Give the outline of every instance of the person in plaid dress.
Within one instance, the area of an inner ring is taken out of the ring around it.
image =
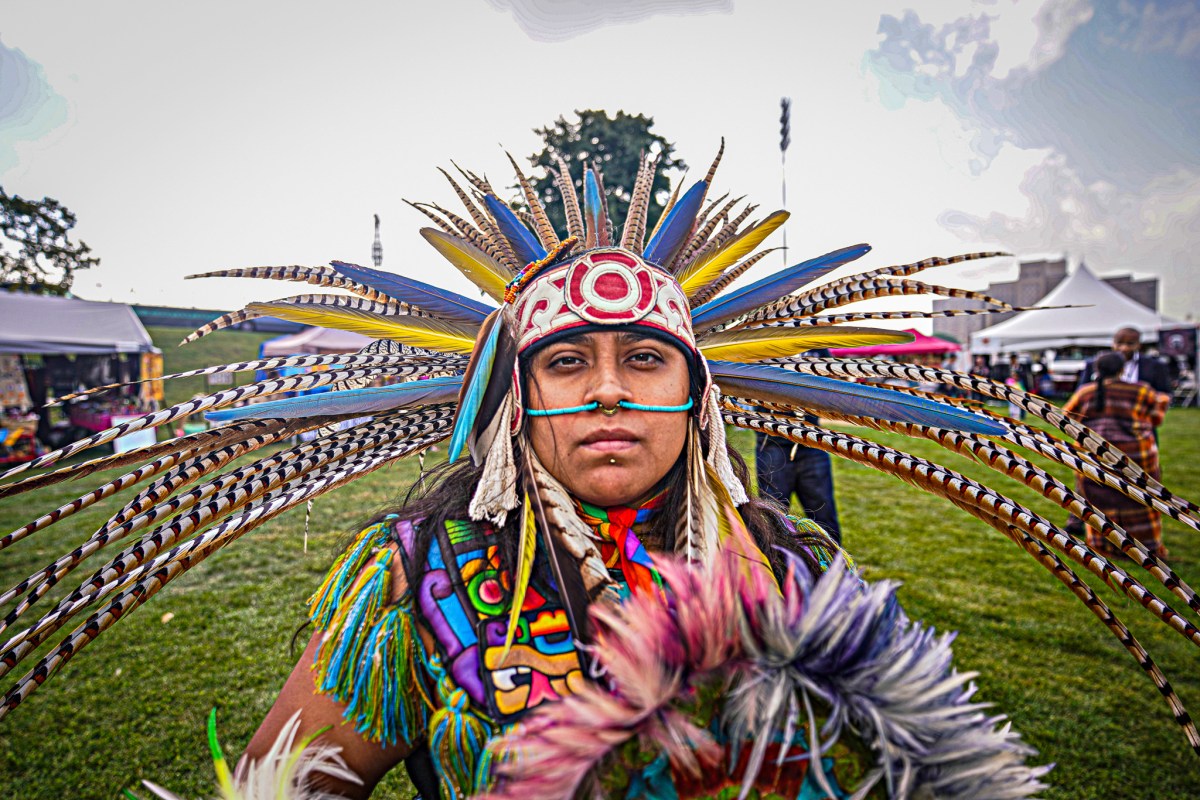
[[[1107,352],[1095,361],[1096,380],[1085,384],[1067,401],[1063,410],[1077,417],[1132,459],[1156,480],[1160,478],[1159,456],[1154,431],[1163,421],[1170,397],[1144,382],[1127,383],[1120,379],[1125,360],[1119,352]],[[1112,521],[1142,543],[1148,551],[1165,558],[1168,552],[1162,541],[1160,512],[1141,505],[1114,489],[1078,476],[1077,489]],[[1087,536],[1089,546],[1106,555],[1120,555],[1120,551],[1104,539],[1096,528],[1088,525]]]

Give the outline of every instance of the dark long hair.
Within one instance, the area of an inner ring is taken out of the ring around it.
[[[1094,368],[1096,376],[1096,391],[1088,413],[1089,417],[1098,417],[1104,415],[1106,407],[1105,380],[1121,375],[1125,362],[1124,356],[1117,352],[1109,351],[1098,356],[1094,363]]]
[[[482,471],[467,458],[454,464],[444,464],[424,474],[421,480],[410,489],[401,508],[390,512],[405,519],[422,521],[416,532],[413,557],[409,563],[409,586],[416,586],[422,575],[433,533],[448,520],[469,519],[468,508]],[[750,501],[738,509],[748,529],[778,577],[783,578],[787,562],[784,551],[795,553],[816,573],[818,566],[804,544],[813,542],[829,550],[836,549],[829,537],[807,532],[796,533],[791,530],[784,510],[773,501],[754,497],[749,490],[749,471],[741,455],[726,442],[726,448],[737,478],[747,490]],[[667,493],[660,511],[642,534],[643,543],[652,552],[673,553],[678,510],[685,507],[688,488],[687,473],[687,446],[660,483]],[[696,416],[703,406],[708,374],[697,362],[697,358],[676,339],[644,326],[583,326],[548,338],[520,356],[524,396],[529,397],[529,382],[535,378],[529,362],[536,351],[557,339],[583,336],[595,331],[618,331],[628,328],[636,329],[638,335],[657,338],[681,351],[687,360],[689,371],[689,395],[694,403],[691,415]],[[498,552],[502,568],[510,573],[516,569],[519,514],[510,512],[498,534]],[[710,449],[708,431],[700,431],[701,445],[705,453]],[[523,463],[519,445],[515,445],[516,462]],[[722,424],[719,417],[709,424]]]
[[[453,463],[444,463],[426,472],[409,490],[400,508],[381,513],[372,521],[378,521],[391,512],[405,519],[422,521],[416,530],[413,557],[409,562],[408,581],[414,587],[421,578],[433,533],[448,520],[465,520],[469,518],[468,507],[482,471],[467,458]],[[778,577],[786,573],[787,561],[784,551],[798,555],[815,573],[819,567],[805,544],[816,544],[831,550],[835,547],[827,536],[803,531],[798,533],[791,530],[784,510],[772,500],[755,497],[747,490],[750,500],[738,509],[746,526]],[[678,510],[685,507],[687,486],[686,449],[661,481],[667,492],[662,508],[642,534],[643,543],[650,551],[670,553],[673,549]],[[497,534],[498,555],[503,569],[512,572],[516,567],[519,515],[511,512]],[[727,450],[737,478],[745,486],[749,487],[749,469],[739,453],[727,444]]]

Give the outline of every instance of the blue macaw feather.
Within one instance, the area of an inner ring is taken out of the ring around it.
[[[695,183],[674,205],[668,215],[644,250],[643,258],[648,262],[660,265],[668,265],[689,236],[702,205],[708,186],[705,180]]]
[[[386,387],[376,387],[323,393],[249,405],[237,408],[223,409],[206,414],[206,419],[212,422],[223,422],[251,419],[297,419],[309,417],[355,414],[372,414],[412,406],[455,402],[462,385],[461,375],[408,382]]]
[[[396,274],[339,261],[332,261],[331,265],[340,274],[356,282],[370,287],[400,302],[408,303],[443,319],[478,325],[495,309],[484,304],[451,291]]]
[[[458,459],[465,448],[469,436],[472,430],[489,382],[501,333],[504,327],[497,312],[489,321],[490,328],[482,338],[482,346],[477,345],[477,351],[473,357],[471,371],[461,379],[465,381],[463,386],[458,413],[448,446],[447,459],[452,462]]]
[[[511,245],[518,260],[523,266],[546,257],[547,252],[540,242],[534,235],[516,216],[507,205],[491,194],[483,196],[488,210],[496,221],[502,233]]]
[[[787,268],[734,292],[699,306],[693,313],[693,325],[697,332],[727,322],[790,293],[870,251],[870,245],[858,244],[831,252]]]
[[[1004,425],[986,417],[932,400],[904,394],[875,386],[798,373],[767,365],[708,361],[711,374],[724,393],[732,396],[796,406],[815,412],[866,417],[890,421],[926,425],[937,428],[984,435],[1003,436],[1008,432]]]
[[[605,199],[602,195],[599,182],[595,173],[591,168],[585,168],[583,179],[583,199],[585,223],[585,247],[597,246],[606,243],[607,235],[607,207]]]

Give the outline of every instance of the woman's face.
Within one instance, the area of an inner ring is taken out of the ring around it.
[[[651,412],[621,408],[611,417],[598,410],[546,417],[527,417],[531,444],[541,463],[578,499],[603,507],[631,503],[649,492],[675,464],[686,442],[689,412]],[[679,349],[660,340],[630,331],[585,333],[556,342],[538,351],[531,359],[526,403],[529,409],[558,409],[598,402],[602,408],[614,409],[621,400],[647,405],[674,406],[686,403],[689,395],[689,372],[686,358]]]

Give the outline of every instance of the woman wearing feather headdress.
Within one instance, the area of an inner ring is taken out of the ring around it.
[[[1093,433],[1025,392],[949,371],[908,365],[796,356],[810,349],[905,340],[905,334],[844,323],[930,314],[838,310],[862,298],[932,293],[971,297],[1009,311],[991,298],[911,280],[920,270],[997,254],[935,258],[805,287],[870,250],[859,244],[808,260],[735,291],[729,286],[762,256],[753,252],[788,216],[780,211],[742,228],[752,210],[706,197],[716,168],[672,202],[647,237],[646,213],[653,161],[638,173],[628,217],[616,241],[598,172],[585,169],[582,209],[565,166],[559,176],[568,229],[561,239],[520,170],[528,224],[470,172],[466,191],[451,179],[470,219],[436,206],[418,205],[438,226],[422,232],[432,245],[497,303],[498,308],[408,278],[356,266],[257,268],[213,274],[287,279],[347,290],[349,295],[301,295],[221,317],[193,337],[262,313],[363,332],[379,340],[357,355],[274,359],[209,368],[197,373],[322,364],[344,368],[239,387],[167,409],[49,454],[30,465],[39,468],[94,444],[205,409],[221,428],[0,486],[5,495],[112,466],[146,463],[0,540],[3,547],[131,485],[151,482],[86,543],[0,596],[5,603],[27,592],[3,623],[6,628],[97,548],[137,533],[140,538],[2,648],[0,672],[6,672],[85,608],[95,612],[7,693],[0,715],[15,707],[74,653],[176,576],[265,520],[374,469],[448,438],[448,462],[409,504],[374,521],[347,547],[309,603],[316,632],[234,776],[217,769],[227,796],[256,785],[363,795],[399,760],[427,750],[442,795],[559,798],[581,793],[636,797],[706,797],[735,792],[790,798],[866,796],[1022,797],[1037,791],[1044,768],[1024,766],[1028,748],[971,700],[973,688],[951,667],[948,640],[906,620],[888,585],[863,586],[822,530],[750,495],[744,466],[725,440],[725,423],[778,435],[893,473],[987,521],[1048,567],[1096,612],[1154,680],[1194,746],[1200,739],[1166,680],[1133,637],[1057,554],[1077,560],[1196,643],[1200,631],[1135,580],[1047,521],[981,484],[935,464],[848,433],[805,422],[805,412],[925,437],[1021,478],[1092,525],[1196,612],[1200,600],[1169,568],[1071,490],[1002,443],[1014,444],[1052,458],[1197,528],[1200,509],[1166,490]],[[1071,437],[1071,445],[1040,429],[973,412],[960,401],[854,382],[893,377],[950,385],[1016,403]],[[232,459],[308,429],[318,438],[222,473]],[[341,391],[235,407],[244,399],[331,384]],[[392,386],[362,388],[377,376],[433,377]],[[322,747],[304,758],[290,753],[297,738]]]

